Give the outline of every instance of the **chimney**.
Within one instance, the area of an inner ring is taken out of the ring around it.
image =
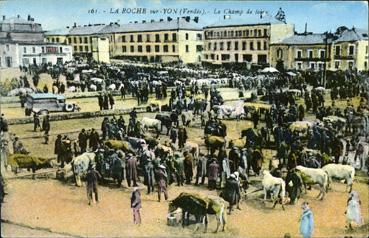
[[[163,22],[163,19],[160,19],[160,22]]]
[[[186,16],[185,18],[186,22],[190,22],[190,18],[191,20],[190,16]]]
[[[31,21],[31,15],[28,15],[28,16],[27,20],[30,21]],[[19,14],[18,17],[19,19]]]
[[[128,22],[131,24],[132,24],[132,21]]]
[[[197,16],[195,17],[194,18],[194,22],[198,23],[199,21],[199,17]]]
[[[20,15],[17,15],[18,20],[20,17]]]
[[[135,24],[139,22],[138,21],[134,21]]]
[[[68,29],[69,29],[69,26],[65,27]]]
[[[307,23],[305,23],[305,32],[303,33],[307,34]]]
[[[152,18],[150,22],[152,23],[155,22]]]
[[[167,19],[168,22],[172,21],[172,18],[168,16]]]
[[[91,22],[90,24],[89,22],[88,26],[92,26]]]
[[[142,20],[142,23],[146,23],[146,20]]]
[[[5,14],[4,16],[3,14],[2,19],[5,20],[6,18]]]
[[[77,26],[75,21],[73,27],[74,28]]]

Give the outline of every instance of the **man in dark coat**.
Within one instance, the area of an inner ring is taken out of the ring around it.
[[[93,151],[97,150],[97,149],[99,145],[99,135],[97,131],[96,132],[94,128],[92,128],[89,138],[89,143],[90,149],[91,147]]]
[[[98,98],[98,102],[100,110],[100,111],[103,110],[104,103],[104,99],[102,94],[100,93],[99,92]]]
[[[208,181],[208,188],[211,190],[216,189],[216,184],[219,174],[220,167],[215,159],[213,159],[209,166]]]
[[[235,174],[231,174],[231,175],[227,180],[225,188],[222,193],[221,196],[222,197],[228,202],[229,202],[229,214],[231,214],[232,209],[234,205],[237,205],[237,209],[240,209],[239,205],[240,197],[241,197],[240,190],[239,182],[236,179],[236,178]]]
[[[78,136],[78,141],[81,152],[82,153],[86,152],[87,146],[88,137],[86,131],[85,133],[85,129],[82,129]]]
[[[184,171],[186,180],[186,184],[191,184],[192,179],[193,175],[193,169],[192,171],[193,165],[193,157],[191,153],[188,153],[187,151],[185,152],[184,153],[185,158],[184,161]]]
[[[40,120],[38,114],[36,113],[35,112],[33,116],[34,118],[34,131],[38,130],[37,129],[37,128],[41,128],[40,124]]]
[[[47,116],[43,119],[42,126],[42,128],[45,133],[45,134],[49,134],[50,128],[49,115],[45,115]]]
[[[95,169],[90,163],[88,171],[86,175],[86,185],[88,201],[88,204],[91,205],[91,201],[93,200],[93,192],[95,196],[95,202],[99,202],[98,195],[98,191],[97,187],[98,181],[101,177],[101,175]]]
[[[254,129],[256,129],[258,125],[259,119],[259,115],[258,110],[255,110],[253,114],[252,115],[252,120],[254,125]]]
[[[140,207],[141,209],[141,195],[138,187],[134,187],[131,196],[131,207],[133,210],[133,218],[134,224],[141,224]]]
[[[204,154],[200,153],[200,158],[197,162],[196,167],[196,180],[195,185],[198,185],[199,179],[200,177],[201,179],[201,184],[203,185],[205,181],[205,178],[207,174],[207,163],[208,159]]]
[[[165,200],[169,199],[168,198],[167,187],[167,175],[165,169],[166,169],[165,166],[161,165],[160,164],[158,168],[155,172],[157,182],[158,186],[158,200],[160,203],[161,199],[161,194],[163,191]]]
[[[62,137],[59,133],[59,135],[57,135],[57,139],[55,140],[54,153],[56,156],[57,154],[57,162],[59,163],[61,162],[61,158],[62,154],[61,156],[62,149],[61,151],[62,143]]]
[[[128,154],[128,159],[126,165],[126,169],[127,183],[130,188],[131,186],[131,181],[133,181],[133,185],[134,187],[138,186],[136,181],[137,177],[137,160],[135,156],[134,157],[132,153]]]
[[[110,109],[113,109],[113,107],[115,103],[114,98],[112,94],[113,93],[109,93],[108,95],[110,107]]]
[[[185,143],[186,143],[186,141],[188,137],[187,138],[187,133],[186,129],[182,126],[180,128],[179,126],[178,133],[178,142],[179,148],[183,148]]]
[[[108,110],[109,108],[109,98],[107,94],[104,94],[103,99],[103,108],[104,110]]]

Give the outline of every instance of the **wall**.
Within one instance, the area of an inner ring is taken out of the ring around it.
[[[107,37],[93,37],[92,40],[92,45],[93,59],[99,62],[110,63],[109,41],[109,38]]]

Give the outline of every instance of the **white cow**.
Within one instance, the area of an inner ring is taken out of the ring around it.
[[[334,177],[334,179],[342,180],[344,179],[345,180],[347,184],[347,188],[349,188],[349,192],[351,192],[353,184],[353,182],[355,174],[355,170],[352,166],[348,165],[336,164],[328,164],[321,168],[328,174],[329,181],[328,186]]]
[[[146,117],[144,117],[140,120],[143,131],[144,130],[147,130],[148,128],[152,128],[156,130],[157,134],[159,135],[161,127],[161,122],[160,120]]]
[[[273,177],[270,173],[269,171],[265,170],[263,172],[262,187],[263,185],[264,195],[264,202],[266,201],[267,193],[270,192],[271,192],[271,197],[273,202],[274,202],[278,199],[278,195],[281,194],[282,204],[283,206],[283,203],[285,195],[285,181],[281,178]]]
[[[311,181],[311,184],[318,184],[319,186],[320,192],[317,197],[318,199],[321,195],[323,196],[319,199],[323,200],[327,190],[329,181],[328,176],[328,174],[322,169],[308,168],[299,165],[295,168],[300,171],[304,174],[308,176]],[[307,181],[303,181],[304,183],[305,187],[306,185],[305,182]],[[303,177],[302,175],[303,179],[304,180],[304,176]],[[305,192],[306,190],[306,186],[305,188]]]
[[[74,158],[73,159],[71,163],[72,167],[72,170],[75,177],[76,182],[76,186],[82,186],[81,179],[81,177],[85,175],[86,174],[90,163],[94,164],[95,162],[95,158],[96,154],[92,152],[86,152]]]

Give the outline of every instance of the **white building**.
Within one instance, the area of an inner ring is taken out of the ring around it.
[[[19,16],[7,19],[4,15],[0,23],[0,68],[7,68],[23,66],[27,66],[30,64],[35,64],[39,65],[45,63],[57,64],[72,60],[72,47],[68,45],[56,43],[44,43],[44,33],[40,24],[34,22],[34,19],[29,16],[26,21]]]

